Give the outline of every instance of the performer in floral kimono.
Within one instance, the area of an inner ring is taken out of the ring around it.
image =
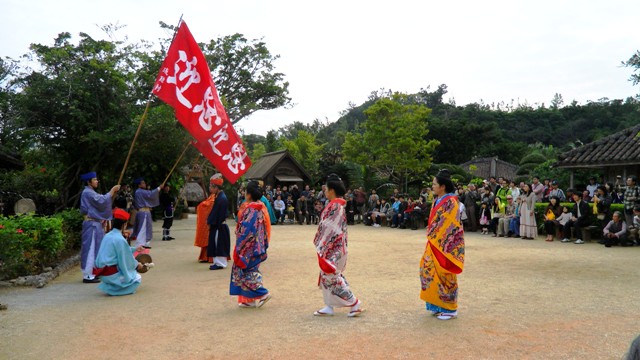
[[[457,309],[458,291],[457,274],[461,273],[463,269],[465,248],[464,243],[464,233],[460,218],[459,206],[457,197],[454,193],[455,188],[451,180],[450,173],[443,168],[433,180],[432,188],[437,198],[434,203],[428,220],[427,235],[427,245],[420,266],[421,291],[420,298],[426,302],[426,309],[440,320],[447,320],[457,317]]]
[[[216,196],[214,187],[212,182],[213,178],[210,179],[209,190],[210,196],[199,204],[196,211],[197,215],[195,237],[194,246],[201,248],[198,260],[201,263],[213,263],[213,257],[207,257],[207,249],[209,241],[209,226],[207,223],[207,219],[214,205]]]
[[[223,182],[224,181],[222,175],[218,173],[213,176],[210,182],[213,185],[210,187],[211,193],[215,195],[215,201],[212,210],[208,215],[207,222],[209,226],[209,233],[207,251],[207,256],[213,258],[213,265],[210,266],[210,270],[217,270],[226,268],[230,257],[230,234],[228,226],[226,223],[228,207],[228,200],[222,188]]]
[[[238,217],[236,228],[236,244],[233,253],[233,263],[230,282],[230,295],[237,295],[239,308],[260,307],[271,298],[269,291],[262,285],[262,276],[259,270],[260,264],[266,260],[270,234],[269,216],[266,207],[258,200],[263,196],[256,183],[248,183],[246,190],[246,205]]]
[[[350,307],[349,317],[358,317],[364,310],[361,306],[361,301],[353,295],[343,273],[347,263],[347,222],[345,210],[346,201],[341,198],[346,192],[343,182],[336,174],[330,174],[327,180],[325,195],[330,202],[321,213],[319,226],[314,241],[320,268],[319,283],[324,299],[325,307],[314,312],[314,316],[330,316],[334,314],[334,307]]]
[[[89,172],[80,176],[80,178],[86,186],[81,195],[80,204],[80,212],[85,217],[82,225],[81,244],[81,268],[83,275],[83,283],[97,283],[101,281],[93,276],[93,270],[95,258],[100,248],[101,242],[104,236],[103,222],[111,219],[112,202],[113,198],[120,188],[119,185],[114,186],[109,193],[102,195],[96,192],[99,183],[96,172]]]
[[[152,218],[151,214],[152,208],[160,205],[159,197],[159,193],[162,186],[152,190],[147,190],[147,184],[143,178],[138,178],[134,180],[134,184],[137,188],[134,193],[134,206],[137,211],[136,214],[135,224],[132,237],[136,239],[136,245],[140,245],[146,248],[151,248],[149,244],[152,239]]]
[[[106,235],[103,240],[95,262],[94,274],[102,279],[102,283],[97,288],[112,296],[133,294],[141,283],[141,275],[136,271],[145,267],[135,259],[133,255],[135,251],[142,252],[144,248],[141,246],[131,248],[122,233],[126,226],[130,216],[125,210],[118,208],[114,208],[113,215],[112,230]]]

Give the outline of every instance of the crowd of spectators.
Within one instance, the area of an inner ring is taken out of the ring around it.
[[[466,231],[501,237],[517,237],[528,240],[537,239],[539,230],[545,233],[547,241],[559,240],[583,245],[583,230],[594,228],[593,218],[598,219],[602,236],[601,243],[606,246],[638,244],[635,238],[640,224],[640,204],[636,205],[636,201],[640,201],[640,189],[635,176],[629,176],[623,186],[620,176],[615,183],[598,184],[595,177],[590,178],[583,191],[572,189],[562,190],[556,180],[534,177],[530,183],[517,183],[501,177],[491,177],[483,181],[480,186],[472,183],[467,185],[458,184],[456,194],[459,199],[462,220]],[[367,192],[363,187],[348,189],[345,198],[348,225],[362,224],[374,227],[388,226],[394,228],[415,230],[426,225],[429,212],[434,199],[430,188],[425,188],[418,194],[404,194],[395,188],[390,196],[382,196],[374,189]],[[313,189],[307,184],[301,190],[297,185],[273,187],[266,185],[265,196],[276,213],[277,224],[318,224],[321,212],[328,201],[325,195],[326,188]],[[541,217],[543,223],[538,225],[536,203],[549,203]],[[616,213],[610,212],[610,205],[616,203],[624,204],[624,211]],[[242,188],[238,193],[238,202],[244,201]],[[560,205],[563,203],[574,203],[569,207]]]

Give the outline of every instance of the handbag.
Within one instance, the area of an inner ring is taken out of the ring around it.
[[[554,213],[551,209],[548,209],[546,214],[547,220],[551,221],[555,220],[556,217]]]

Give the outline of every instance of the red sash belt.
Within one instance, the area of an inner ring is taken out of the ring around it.
[[[117,265],[111,265],[101,268],[96,268],[94,267],[93,271],[93,275],[96,276],[109,276],[118,273],[118,269]]]

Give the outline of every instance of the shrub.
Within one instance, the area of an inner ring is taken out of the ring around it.
[[[64,211],[52,217],[38,216],[31,214],[8,217],[0,217],[0,280],[9,279],[14,277],[39,273],[45,267],[53,265],[66,250],[74,248],[79,243],[82,219],[78,209]]]

